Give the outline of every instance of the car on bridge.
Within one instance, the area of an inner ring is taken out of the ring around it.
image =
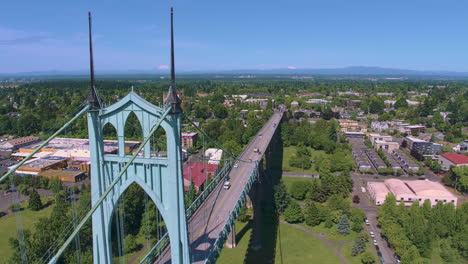
[[[223,186],[224,189],[227,190],[231,187],[231,185],[229,181],[225,181],[224,185]]]

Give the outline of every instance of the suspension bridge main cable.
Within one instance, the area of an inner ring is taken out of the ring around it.
[[[81,221],[77,226],[73,232],[64,243],[55,255],[49,262],[49,264],[55,264],[68,246],[84,225],[98,208],[102,203],[107,196],[112,190],[115,185],[119,182],[122,176],[133,162],[146,144],[159,127],[165,118],[171,111],[171,107],[166,106],[164,112],[158,121],[153,127],[143,143],[139,146],[137,150],[116,177],[96,203]]]

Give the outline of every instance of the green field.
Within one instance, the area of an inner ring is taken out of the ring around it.
[[[295,155],[296,151],[295,147],[294,146],[290,146],[288,147],[284,147],[283,150],[283,154],[282,167],[283,171],[287,172],[304,173],[308,173],[315,174],[318,172],[317,171],[314,164],[313,163],[311,169],[306,169],[302,170],[302,168],[291,167],[289,164],[289,159],[290,161],[291,156]],[[325,155],[325,152],[320,150],[313,150],[313,149],[309,147],[309,149],[311,153],[312,162],[317,159],[317,157],[324,155]]]
[[[291,264],[314,263],[340,263],[339,259],[329,247],[319,239],[298,229],[288,225],[280,223],[277,241],[275,259],[275,263],[281,264],[286,263]],[[244,262],[245,256],[251,233],[251,228],[243,231],[242,230],[247,224],[245,223],[237,222],[236,227],[237,233],[244,233],[241,239],[237,241],[238,245],[237,248],[232,249],[224,248],[223,249],[217,263],[224,264],[236,264]]]
[[[42,217],[47,217],[50,215],[53,206],[49,205],[49,206],[39,211],[32,211],[27,208],[27,202],[21,203],[21,207],[25,209],[15,216],[16,215],[10,215],[0,218],[0,248],[2,253],[0,255],[0,263],[7,263],[7,261],[13,253],[10,246],[9,242],[9,238],[12,237],[17,238],[17,231],[16,218],[18,217],[22,224],[23,229],[34,230],[34,225],[37,220]],[[43,204],[53,200],[53,197],[41,197]]]
[[[303,231],[288,225],[280,223],[279,228],[275,260],[275,263],[280,264],[295,264],[310,263],[325,264],[329,263],[331,264],[342,263],[336,255],[329,247],[318,238]]]
[[[286,186],[286,187],[289,193],[291,188],[291,187],[294,182],[308,182],[312,183],[312,182],[317,179],[312,178],[296,177],[284,177],[283,175],[282,180]]]
[[[217,263],[224,264],[233,264],[244,263],[244,261],[248,246],[252,230],[251,225],[246,222],[241,222],[237,221],[235,226],[236,226],[237,247],[232,249],[228,248],[224,248],[221,252],[220,256],[217,261]]]

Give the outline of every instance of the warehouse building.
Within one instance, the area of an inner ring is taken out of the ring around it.
[[[376,205],[382,205],[389,193],[393,193],[398,203],[403,203],[407,206],[409,206],[416,201],[422,205],[426,199],[431,202],[431,206],[435,206],[438,202],[447,203],[453,203],[456,207],[458,197],[450,192],[440,183],[427,180],[421,181],[422,180],[404,181],[397,179],[389,179],[382,182],[368,182],[367,187],[372,199]]]

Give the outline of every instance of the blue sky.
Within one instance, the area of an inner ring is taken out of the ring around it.
[[[88,71],[87,16],[88,9],[93,13],[93,26],[96,70],[148,70],[166,67],[169,63],[169,10],[172,5],[175,9],[176,67],[180,70],[264,69],[294,67],[301,68],[328,68],[354,66],[374,66],[426,70],[468,71],[468,2],[456,0],[390,0],[385,1],[345,0],[268,0],[239,0],[233,1],[215,0],[148,0],[40,1],[2,1],[0,20],[0,73],[59,70],[74,71],[79,70]]]

